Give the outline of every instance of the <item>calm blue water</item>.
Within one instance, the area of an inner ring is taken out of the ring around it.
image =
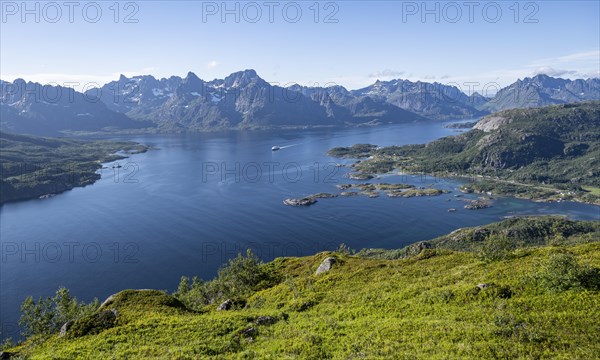
[[[104,168],[102,179],[92,186],[76,189],[47,200],[35,200],[5,205],[0,208],[2,256],[0,266],[2,336],[15,335],[20,304],[27,295],[50,296],[61,286],[67,286],[79,299],[103,298],[125,288],[150,288],[174,290],[181,275],[197,275],[206,279],[213,277],[221,263],[250,247],[265,260],[280,256],[298,256],[336,248],[342,242],[355,249],[367,247],[398,248],[410,243],[439,236],[460,227],[479,225],[496,221],[507,215],[561,213],[577,219],[598,219],[599,207],[570,203],[550,204],[511,199],[498,199],[492,208],[476,211],[463,210],[463,201],[454,197],[459,181],[427,178],[390,176],[378,181],[411,183],[448,189],[455,192],[440,197],[407,199],[382,197],[374,199],[363,197],[324,199],[309,208],[284,207],[282,200],[288,197],[299,197],[318,192],[337,192],[335,184],[351,182],[343,177],[349,170],[332,165],[351,161],[328,158],[324,152],[333,147],[364,143],[387,145],[426,142],[455,132],[436,124],[335,130],[272,132],[242,132],[216,134],[136,137],[132,140],[156,146],[157,150],[133,156],[119,162],[123,167],[118,170]],[[272,145],[280,145],[283,150],[271,152]],[[448,213],[448,208],[457,208],[458,212]]]

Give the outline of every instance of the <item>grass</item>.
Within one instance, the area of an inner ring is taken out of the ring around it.
[[[582,186],[583,189],[588,192],[595,196],[596,196],[600,197],[600,187],[584,186]]]
[[[600,344],[597,340],[600,321],[600,292],[589,290],[553,292],[545,290],[534,278],[555,253],[570,253],[583,266],[600,268],[600,244],[585,230],[566,237],[565,245],[519,248],[503,261],[482,262],[475,253],[454,251],[439,247],[424,250],[416,255],[394,260],[351,255],[346,252],[323,253],[301,258],[278,258],[270,265],[282,275],[280,282],[246,297],[247,306],[237,310],[216,312],[216,303],[195,311],[189,310],[165,293],[147,290],[123,292],[101,309],[114,308],[118,313],[115,326],[98,334],[74,338],[53,336],[45,340],[31,339],[13,350],[32,359],[89,359],[112,358],[145,359],[191,359],[204,358],[227,359],[304,359],[475,358],[482,359],[515,358],[591,359],[600,357]],[[513,219],[509,229],[497,224],[488,226],[489,231],[508,229],[518,237],[541,226],[536,222],[528,227]],[[321,261],[329,255],[338,259],[332,270],[324,274],[313,275]],[[274,324],[257,324],[259,316],[272,316]],[[555,229],[560,225],[566,234],[571,233],[564,223],[559,222]],[[488,288],[479,291],[477,284],[491,284]],[[581,243],[582,235],[592,242]]]

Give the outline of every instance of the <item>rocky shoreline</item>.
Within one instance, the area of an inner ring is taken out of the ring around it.
[[[389,197],[398,197],[405,198],[429,196],[437,196],[448,193],[451,191],[432,188],[418,188],[414,185],[406,184],[373,183],[364,183],[362,184],[342,184],[336,185],[337,189],[342,191],[338,194],[324,193],[319,193],[300,198],[288,198],[282,201],[284,205],[298,207],[315,205],[318,202],[317,199],[321,199],[341,197],[348,197],[365,196],[371,198],[378,198],[382,192]]]

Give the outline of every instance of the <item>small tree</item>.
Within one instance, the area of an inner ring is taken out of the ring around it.
[[[9,337],[2,340],[2,341],[0,344],[0,352],[13,347],[16,345],[12,339],[12,338]]]
[[[225,297],[233,297],[242,296],[248,293],[252,290],[264,279],[264,275],[260,266],[262,261],[248,249],[245,258],[241,253],[235,258],[229,260],[228,264],[219,270],[217,279],[215,280],[218,285],[219,291],[220,289]]]
[[[335,252],[343,256],[347,255],[351,255],[355,253],[355,251],[349,247],[344,243],[341,243],[338,248]]]
[[[34,335],[49,335],[53,330],[51,299],[49,298],[44,299],[40,297],[36,303],[30,295],[21,305],[21,312],[22,314],[19,323],[23,328],[22,335],[26,337]]]
[[[21,317],[19,323],[23,328],[23,335],[27,337],[35,335],[48,335],[59,331],[62,325],[65,323],[93,313],[99,306],[98,300],[94,299],[91,303],[87,304],[83,302],[79,303],[77,299],[71,296],[68,289],[62,287],[57,290],[55,297],[39,298],[37,302],[30,296],[21,304]]]
[[[54,316],[53,321],[59,329],[65,323],[91,313],[99,306],[97,300],[89,304],[82,303],[78,303],[78,300],[74,297],[72,297],[69,290],[61,286],[56,293],[53,299],[54,309],[53,308]]]
[[[209,299],[207,295],[207,290],[206,283],[196,277],[192,278],[191,283],[189,278],[185,276],[182,276],[178,289],[173,295],[181,301],[187,308],[198,310],[209,303]]]
[[[189,283],[189,278],[185,276],[182,276],[177,290],[173,295],[177,297],[181,297],[187,295],[191,289],[191,287]]]

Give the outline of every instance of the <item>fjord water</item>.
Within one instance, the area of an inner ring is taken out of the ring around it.
[[[353,182],[344,177],[349,169],[336,167],[334,163],[351,163],[351,160],[332,159],[325,154],[331,147],[365,143],[383,145],[421,143],[455,133],[439,124],[414,124],[342,130],[314,130],[274,132],[240,132],[187,135],[161,135],[126,138],[154,146],[154,150],[118,162],[124,167],[103,169],[102,179],[93,185],[73,190],[49,199],[7,204],[0,208],[2,255],[0,269],[2,337],[16,335],[20,304],[26,296],[51,296],[59,286],[68,287],[76,297],[87,301],[97,296],[102,300],[112,293],[129,288],[149,288],[174,290],[182,274],[210,279],[223,262],[250,247],[266,261],[279,256],[299,256],[336,248],[342,242],[354,249],[369,247],[398,248],[413,242],[439,236],[460,227],[480,225],[496,221],[505,216],[525,214],[564,214],[573,218],[598,220],[599,207],[565,202],[552,204],[505,198],[496,199],[492,208],[475,211],[465,210],[462,198],[456,197],[459,180],[390,176],[374,181],[411,183],[421,186],[443,188],[454,192],[442,196],[402,199],[383,196],[374,199],[363,197],[323,199],[309,208],[295,208],[282,205],[282,199],[322,192],[337,193],[336,184]],[[270,151],[276,144],[282,150]]]

